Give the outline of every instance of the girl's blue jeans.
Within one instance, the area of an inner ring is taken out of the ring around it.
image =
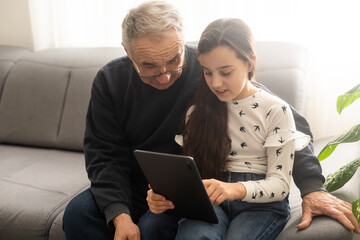
[[[141,240],[166,239],[175,239],[180,240],[187,239],[212,239],[210,240],[223,239],[229,240],[236,239],[244,239],[248,240],[255,239],[275,239],[280,233],[285,226],[289,218],[290,211],[287,197],[283,201],[264,203],[251,203],[240,201],[224,201],[220,206],[214,205],[213,206],[219,220],[219,224],[212,224],[202,221],[187,219],[179,219],[175,217],[164,214],[154,214],[149,211],[140,218],[138,225],[141,230]],[[234,182],[264,179],[266,175],[249,173],[224,173],[224,180],[228,182]],[[167,231],[163,228],[170,229],[174,231]]]

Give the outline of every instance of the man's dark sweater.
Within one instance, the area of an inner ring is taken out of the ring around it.
[[[128,213],[136,223],[148,208],[146,202],[147,182],[134,157],[133,150],[139,149],[170,153],[181,154],[181,149],[174,140],[174,136],[180,133],[179,128],[187,107],[194,93],[201,72],[201,68],[197,60],[195,47],[186,46],[185,57],[186,66],[181,75],[172,86],[165,90],[158,90],[142,82],[128,57],[121,57],[110,62],[100,70],[94,80],[87,117],[84,143],[86,167],[91,184],[91,190],[99,207],[104,214],[108,223],[116,216],[122,213]],[[303,195],[310,192],[323,189],[324,178],[321,174],[321,167],[313,153],[312,143],[308,147],[296,153],[293,173],[295,182]],[[311,135],[308,123],[303,117],[293,110],[294,117],[299,131]]]

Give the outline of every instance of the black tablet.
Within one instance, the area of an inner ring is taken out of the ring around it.
[[[184,218],[200,220],[216,224],[218,220],[212,205],[208,197],[195,163],[192,157],[179,155],[169,154],[139,150],[135,150],[134,154],[144,174],[151,186],[154,192],[162,195],[173,202],[175,207],[176,208],[168,210],[164,213]]]

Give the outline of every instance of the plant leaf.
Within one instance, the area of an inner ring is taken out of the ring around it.
[[[340,188],[348,182],[356,172],[360,165],[360,158],[357,158],[351,162],[346,165],[342,167],[334,173],[328,175],[324,184],[324,186],[328,192],[332,192]]]
[[[340,135],[337,136],[330,140],[327,144],[321,151],[318,156],[319,161],[321,161],[326,158],[334,151],[338,144],[345,143],[355,142],[360,140],[360,124],[354,126]]]
[[[360,225],[360,199],[357,200],[352,203],[352,211],[355,216],[357,220],[359,225]]]
[[[340,115],[342,111],[342,110],[351,104],[357,99],[360,97],[360,83],[353,88],[344,94],[339,96],[337,100],[337,110]]]

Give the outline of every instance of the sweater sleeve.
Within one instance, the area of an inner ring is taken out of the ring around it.
[[[301,150],[309,143],[310,137],[302,133],[295,130],[295,126],[292,114],[288,106],[284,105],[284,106],[272,109],[272,120],[269,125],[269,132],[264,145],[265,149],[266,147],[268,168],[265,180],[243,182],[246,189],[247,193],[243,201],[252,202],[270,202],[283,200],[288,195],[290,186],[295,150]]]
[[[293,165],[294,145],[294,139],[286,144],[280,147],[270,147],[267,149],[268,157],[268,171],[265,179],[256,181],[252,181],[242,182],[246,189],[247,193],[243,201],[250,202],[256,202],[260,203],[277,201],[281,201],[288,195],[289,191],[289,187],[291,179],[291,170]]]
[[[302,132],[305,134],[310,136],[310,141],[308,145],[300,151],[295,152],[295,157],[293,169],[293,176],[295,184],[299,188],[301,193],[301,197],[303,197],[308,193],[316,191],[326,191],[323,185],[325,178],[322,174],[321,166],[316,155],[314,154],[313,139],[309,124],[304,117],[300,114],[292,107],[291,108],[294,117],[297,130]]]
[[[116,120],[114,107],[109,94],[103,75],[100,71],[95,78],[91,93],[91,98],[86,118],[86,125],[84,141],[84,147],[86,168],[91,185],[91,190],[100,209],[105,215],[107,224],[116,216],[122,213],[126,213],[130,215],[131,201],[130,176],[131,160],[130,151],[125,141],[123,131]]]

